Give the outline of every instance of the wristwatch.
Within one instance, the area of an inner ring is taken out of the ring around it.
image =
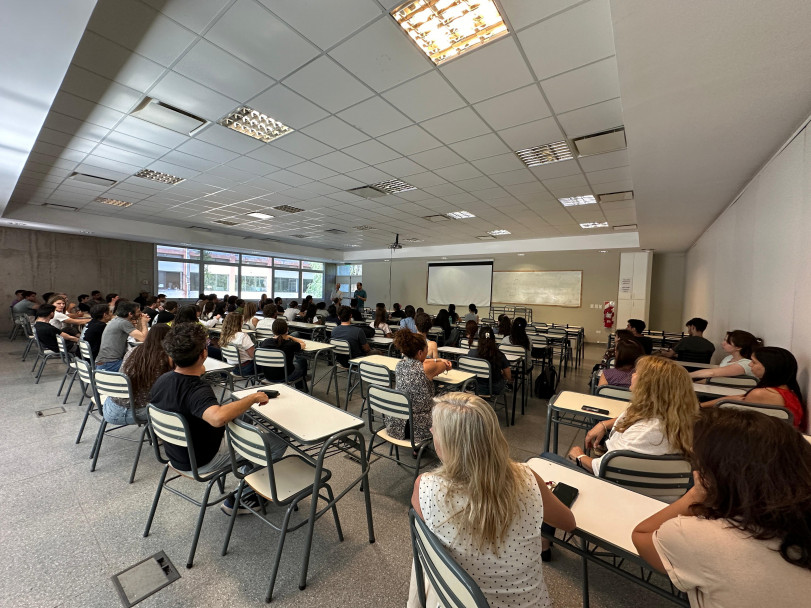
[[[576,460],[577,466],[580,468],[584,468],[582,463],[581,460],[585,455],[586,454],[582,454],[578,456],[577,455]]]

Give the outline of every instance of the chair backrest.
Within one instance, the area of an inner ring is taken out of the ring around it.
[[[375,337],[385,337],[385,335],[384,331],[380,328],[379,327],[375,327],[374,329],[374,333]]]
[[[26,336],[29,340],[35,338],[33,327],[26,315],[20,315],[18,318],[19,324],[24,328]]]
[[[264,348],[257,348],[254,352],[254,356],[255,364],[258,366],[274,368],[286,368],[286,358],[284,352],[278,349]]]
[[[333,328],[337,326],[337,323],[333,322],[325,322],[325,327]]]
[[[401,392],[386,386],[374,385],[369,387],[369,398],[370,418],[372,412],[375,412],[396,418],[408,420],[410,415],[411,406],[409,397]]]
[[[237,419],[228,423],[226,427],[227,438],[230,446],[238,456],[260,466],[267,466],[267,463],[271,461],[265,448],[265,443],[258,428]]]
[[[261,328],[257,327],[255,336],[256,334],[257,341],[261,341],[266,339],[273,338],[274,334],[273,334],[272,330],[265,328]]]
[[[526,356],[526,351],[523,346],[517,345],[505,345],[503,344],[498,347],[503,353],[521,356]]]
[[[95,370],[88,361],[80,359],[76,359],[74,363],[76,367],[80,381],[82,384],[95,390],[95,387],[93,378]]]
[[[86,360],[93,367],[95,363],[90,344],[84,340],[80,340],[78,343],[79,347],[79,351],[82,359]]]
[[[334,351],[336,355],[340,355],[351,356],[351,349],[348,340],[344,339],[337,338],[333,338],[328,342],[336,347]]]
[[[716,407],[730,409],[735,409],[747,411],[756,411],[766,415],[782,419],[793,425],[794,421],[793,414],[791,411],[784,407],[774,405],[754,403],[731,399],[724,399],[716,403]]]
[[[188,431],[188,426],[186,421],[180,414],[163,410],[150,403],[148,407],[149,416],[152,428],[156,435],[165,442],[182,447],[188,447],[191,443]],[[196,465],[194,458],[194,451],[189,449],[189,456],[193,464]]]
[[[391,383],[391,375],[389,369],[382,365],[364,361],[360,361],[359,372],[362,381],[370,385],[390,387]]]
[[[121,372],[114,372],[102,370],[94,370],[94,379],[97,391],[101,398],[112,397],[122,399],[133,399],[131,383],[127,375]]]
[[[489,608],[489,603],[473,578],[459,566],[439,540],[429,529],[423,520],[417,516],[412,508],[409,513],[413,555],[420,603],[425,607],[425,589],[424,576],[429,580],[438,597],[442,606],[449,608]]]
[[[61,358],[64,363],[69,364],[71,356],[68,351],[65,339],[62,335],[57,335],[57,344],[59,349],[59,353]]]
[[[692,467],[690,462],[679,454],[653,456],[625,450],[608,451],[601,459],[598,476],[639,493],[671,504],[685,493],[692,483]]]
[[[708,384],[736,387],[743,387],[752,388],[756,386],[758,382],[758,379],[752,376],[736,376],[732,377],[717,377],[708,379]]]
[[[630,401],[631,393],[629,388],[610,385],[597,386],[594,394],[598,396],[623,401]]]
[[[459,370],[464,372],[477,374],[476,375],[478,379],[488,380],[491,379],[491,367],[489,362],[485,359],[464,355],[459,357],[457,364]]]
[[[238,360],[238,366],[241,366],[242,361],[239,349],[234,345],[230,344],[228,345],[221,345],[222,356],[226,359]]]

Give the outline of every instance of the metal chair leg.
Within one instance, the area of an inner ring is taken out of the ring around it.
[[[221,552],[222,557],[226,555],[232,532],[237,515],[245,482],[241,480],[234,498],[233,508],[223,546]]]
[[[282,524],[280,527],[280,537],[278,542],[267,593],[265,599],[266,602],[271,602],[273,589],[274,588],[286,535],[290,517],[294,508],[297,503],[295,502],[289,505],[285,513]],[[315,505],[317,497],[313,495],[312,500]],[[304,589],[300,581],[299,589]],[[306,547],[305,550],[309,558],[309,552]],[[303,575],[306,582],[306,570]],[[303,567],[306,569],[306,563]]]
[[[169,464],[166,464],[161,474],[156,492],[153,501],[143,535],[144,537],[148,536],[152,524],[159,500],[165,481],[169,468]]]
[[[149,425],[145,423],[141,432],[136,453],[131,472],[128,484],[132,484],[134,482],[134,478],[136,473],[140,458],[144,441],[146,435],[149,434],[150,441],[152,441],[152,435],[149,429]]]
[[[107,424],[106,420],[102,419],[97,436],[92,449],[90,457],[92,458],[91,472],[95,471],[96,466]]]

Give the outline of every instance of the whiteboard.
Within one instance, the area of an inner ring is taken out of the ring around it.
[[[582,271],[494,271],[493,276],[493,301],[498,303],[511,304],[528,304],[569,307],[580,307],[581,303],[582,279]]]

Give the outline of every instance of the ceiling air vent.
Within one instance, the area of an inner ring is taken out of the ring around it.
[[[373,186],[364,186],[346,190],[348,192],[364,198],[377,198],[386,196],[388,193]]]
[[[598,194],[599,202],[602,203],[616,202],[632,200],[634,199],[634,191],[623,191],[621,192],[616,192],[610,193]]]
[[[74,211],[72,212],[79,211],[77,207],[53,203],[45,203],[41,206],[43,206],[60,210],[67,211]]]
[[[616,231],[634,231],[638,230],[638,228],[637,224],[628,224],[626,225],[617,225],[613,226],[613,230]]]
[[[610,130],[574,139],[572,142],[578,152],[579,156],[589,156],[626,148],[627,146],[624,127],[619,127]]]
[[[149,122],[186,135],[191,135],[208,122],[204,119],[150,97],[146,97],[130,115]]]
[[[109,187],[115,184],[115,180],[100,177],[76,172],[73,172],[68,178],[78,181],[100,186]]]
[[[334,234],[344,234],[347,232],[344,230],[339,229],[335,228],[331,228],[333,229],[328,229],[323,232]]]

